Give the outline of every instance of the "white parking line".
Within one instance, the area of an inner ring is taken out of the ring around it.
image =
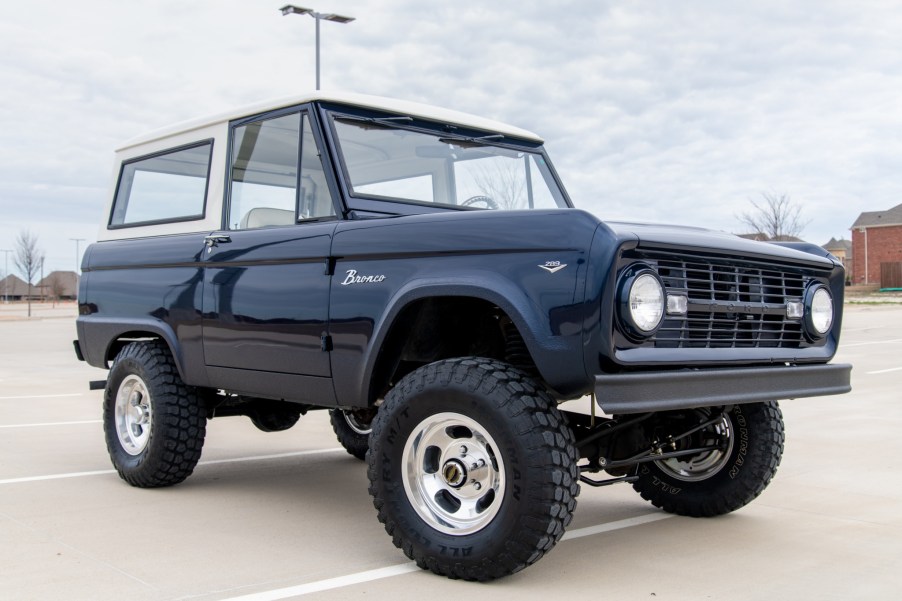
[[[83,421],[60,422],[42,423],[20,424],[0,425],[0,429],[5,428],[26,428],[35,427],[58,426],[63,426],[87,424],[95,424],[102,423],[102,420],[87,420]]]
[[[420,571],[414,562],[408,562],[387,567],[309,583],[280,589],[276,589],[227,599],[223,601],[274,601],[334,589],[410,573]]]
[[[341,446],[336,448],[322,449],[277,454],[235,458],[204,461],[198,463],[199,466],[229,463],[235,463],[292,457],[315,455],[339,452],[345,452]],[[0,480],[0,485],[17,484],[22,483],[92,476],[99,475],[112,474],[116,473],[115,470],[99,470],[97,471],[90,471],[39,476],[6,479]]]
[[[674,514],[664,513],[652,513],[636,517],[594,526],[582,528],[566,532],[562,539],[564,541],[608,532],[628,527],[640,525],[674,517]]]
[[[8,396],[0,397],[0,400],[9,400],[32,399],[54,398],[75,397],[79,397],[84,395],[81,393],[70,393],[66,394],[61,394],[39,395],[15,396]]]
[[[891,340],[887,340],[866,342],[843,344],[840,345],[840,348],[848,348],[853,347],[873,345],[882,344],[891,344],[898,343],[902,342],[902,339],[895,339]]]
[[[880,370],[866,372],[867,375],[881,374],[899,371],[902,371],[902,367],[894,367],[896,368],[892,368]]]
[[[392,577],[414,572],[421,571],[413,561],[383,568],[360,572],[339,577],[288,587],[228,598],[221,601],[277,601],[291,597],[295,597],[354,585]],[[561,541],[565,541],[640,525],[674,517],[672,514],[660,513],[654,513],[598,525],[574,530],[566,533]]]

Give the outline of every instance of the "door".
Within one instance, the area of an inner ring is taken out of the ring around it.
[[[205,254],[203,338],[205,361],[207,366],[314,376],[331,376],[329,357],[322,343],[327,332],[330,278],[325,272],[336,222],[334,206],[325,179],[320,157],[306,112],[296,112],[233,126],[228,191],[228,227],[207,237]]]

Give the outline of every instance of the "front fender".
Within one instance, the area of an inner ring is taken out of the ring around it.
[[[483,300],[500,308],[512,321],[520,333],[543,379],[559,394],[567,396],[584,387],[587,379],[582,360],[582,335],[579,311],[556,311],[552,318],[547,315],[512,281],[500,279],[496,272],[474,273],[470,272],[455,275],[446,273],[440,278],[419,278],[405,283],[390,299],[386,309],[373,326],[373,333],[365,347],[361,361],[362,369],[353,369],[352,361],[332,361],[336,391],[340,404],[355,405],[371,398],[370,386],[380,353],[393,327],[405,308],[420,300],[438,297],[463,297]]]

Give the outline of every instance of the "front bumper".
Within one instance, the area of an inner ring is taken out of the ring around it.
[[[609,414],[628,414],[747,403],[785,399],[842,394],[851,391],[850,378],[852,366],[848,364],[808,365],[728,368],[641,372],[598,375],[595,379],[595,396],[602,410]]]

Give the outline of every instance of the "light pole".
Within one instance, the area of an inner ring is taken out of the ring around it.
[[[75,242],[76,244],[75,265],[76,267],[75,272],[77,276],[79,272],[79,243],[86,240],[84,239],[70,238],[70,240]]]
[[[0,253],[1,252],[5,253],[5,264],[3,284],[3,289],[4,303],[8,303],[8,279],[9,275],[8,268],[8,258],[10,253],[15,251],[11,250],[0,249]]]
[[[319,13],[312,9],[300,7],[293,5],[285,5],[280,9],[284,17],[291,14],[309,15],[316,20],[315,46],[316,48],[316,90],[320,90],[320,21],[325,20],[345,24],[354,21],[354,17],[345,16],[332,13],[327,14]]]

